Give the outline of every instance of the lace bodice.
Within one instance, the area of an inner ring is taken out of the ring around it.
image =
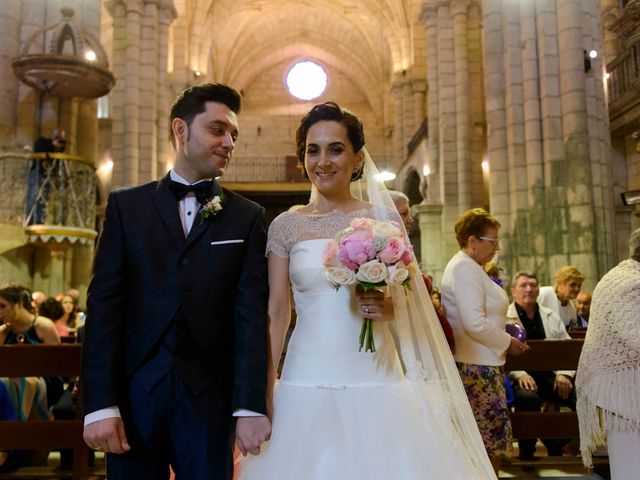
[[[284,212],[274,219],[269,228],[266,253],[272,252],[281,257],[288,258],[293,247],[298,243],[305,240],[333,238],[339,231],[347,227],[353,219],[360,217],[379,218],[378,211],[375,207],[371,206],[346,213],[336,209],[324,214],[307,214],[296,211],[292,212]]]

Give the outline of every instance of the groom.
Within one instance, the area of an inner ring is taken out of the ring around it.
[[[270,421],[264,416],[267,361],[267,284],[264,210],[258,205],[222,187],[214,179],[222,175],[231,156],[238,133],[239,93],[223,84],[205,84],[186,89],[173,104],[170,117],[171,139],[176,151],[175,166],[162,180],[113,192],[109,198],[88,295],[82,378],[85,419],[84,438],[89,447],[107,452],[108,479],[167,479],[170,464],[179,479],[230,479],[232,475],[233,427],[242,453],[259,453],[259,444],[270,436]]]

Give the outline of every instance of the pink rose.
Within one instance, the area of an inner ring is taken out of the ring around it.
[[[363,230],[367,232],[373,237],[373,226],[371,220],[367,218],[357,218],[351,221],[350,225],[353,230]]]
[[[394,264],[400,259],[406,250],[406,246],[403,238],[393,237],[388,239],[387,245],[378,253],[378,257],[380,261],[388,265]]]
[[[405,265],[409,265],[413,260],[413,248],[411,244],[405,238],[404,243],[406,248],[404,252],[403,253],[401,258]]]
[[[338,248],[338,258],[343,265],[350,269],[354,270],[364,263],[374,258],[376,252],[373,243],[373,237],[368,231],[359,229],[352,232],[348,235],[341,239]]]
[[[338,259],[338,246],[334,240],[329,240],[325,247],[323,252],[322,259],[324,266],[329,267],[337,267],[341,266],[341,265]]]

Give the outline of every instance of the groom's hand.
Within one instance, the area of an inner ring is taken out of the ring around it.
[[[91,448],[95,450],[100,450],[106,453],[123,453],[131,449],[128,443],[123,422],[121,418],[117,417],[114,417],[96,421],[85,426],[83,436],[86,444]]]
[[[236,426],[236,438],[238,447],[245,457],[248,453],[256,455],[260,453],[260,445],[265,441],[269,441],[271,434],[271,423],[268,417],[264,416],[252,416],[248,417],[239,417]]]

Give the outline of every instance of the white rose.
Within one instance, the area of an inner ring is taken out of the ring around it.
[[[386,277],[387,273],[387,267],[383,263],[378,260],[372,260],[365,263],[360,266],[357,274],[356,275],[357,280],[364,282],[371,283],[379,283],[384,281]]]
[[[387,280],[388,285],[396,284],[400,284],[404,282],[409,276],[409,269],[400,263],[388,267]]]
[[[378,235],[386,237],[401,237],[402,233],[400,229],[395,225],[389,221],[384,222],[378,222],[375,226],[375,235]]]
[[[353,271],[347,268],[343,267],[333,267],[325,269],[325,276],[329,282],[335,285],[350,285],[356,283],[356,277]]]

